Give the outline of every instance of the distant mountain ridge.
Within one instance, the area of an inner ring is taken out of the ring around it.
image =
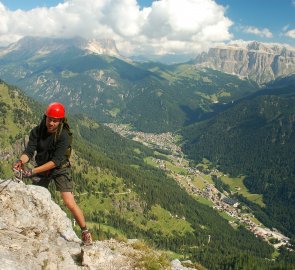
[[[264,84],[281,76],[289,75],[295,72],[295,48],[287,45],[277,44],[270,44],[253,41],[248,43],[227,45],[210,48],[208,52],[204,52],[196,57],[195,62],[197,68],[210,68],[242,77],[247,77],[255,81],[260,84]]]
[[[108,39],[86,39],[79,37],[65,39],[59,38],[30,37],[24,37],[17,42],[12,44],[5,48],[0,48],[0,57],[13,53],[17,54],[22,52],[26,54],[45,55],[51,53],[55,51],[59,51],[68,49],[72,47],[83,50],[89,53],[102,54],[114,56],[119,58],[123,58],[119,53],[114,40]]]

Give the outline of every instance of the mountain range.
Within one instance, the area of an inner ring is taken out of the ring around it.
[[[17,42],[11,44],[5,48],[2,48],[0,52],[0,58],[9,55],[11,60],[13,59],[17,61],[21,59],[26,59],[29,57],[39,57],[50,54],[57,51],[65,51],[72,47],[74,47],[85,51],[85,53],[102,54],[114,56],[119,58],[122,57],[119,53],[114,41],[109,39],[97,40],[95,39],[87,40],[80,37],[64,39],[56,39],[41,37],[30,37],[28,36],[21,39]]]
[[[256,91],[258,87],[256,83],[247,79],[242,80],[235,76],[208,69],[197,70],[194,63],[167,65],[156,63],[135,63],[114,57],[116,50],[112,42],[110,47],[103,47],[102,51],[108,51],[108,54],[98,54],[88,50],[89,46],[80,46],[90,43],[82,39],[61,40],[57,39],[51,40],[40,38],[28,37],[9,47],[0,51],[0,77],[8,83],[21,87],[27,94],[35,99],[45,103],[56,100],[62,101],[72,113],[78,113],[82,108],[84,113],[102,122],[128,123],[140,130],[152,132],[160,132],[176,130],[188,124],[203,118],[218,109],[224,104]]]
[[[260,84],[264,84],[275,79],[295,73],[295,48],[289,45],[277,44],[267,44],[253,41],[251,42],[246,42],[238,44],[234,44],[223,46],[219,46],[211,48],[206,52],[202,53],[196,57],[195,62],[197,68],[210,68],[245,78],[246,77]]]

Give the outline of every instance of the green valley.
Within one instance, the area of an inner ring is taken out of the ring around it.
[[[112,237],[123,237],[144,239],[157,248],[168,250],[199,263],[209,269],[235,269],[242,264],[244,269],[254,269],[253,265],[258,269],[292,269],[294,264],[290,258],[288,251],[283,250],[275,261],[271,261],[274,248],[270,245],[241,226],[232,227],[217,211],[198,201],[168,173],[161,169],[147,164],[144,160],[163,160],[170,163],[170,170],[185,178],[186,171],[179,170],[166,155],[173,150],[165,149],[151,149],[138,142],[125,138],[113,132],[110,128],[84,116],[78,115],[72,115],[69,120],[74,133],[72,164],[76,198],[85,212],[87,220],[92,223],[95,237],[101,239]],[[0,87],[2,108],[9,108],[9,112],[19,109],[19,120],[22,125],[15,125],[15,121],[9,117],[8,110],[1,112],[0,121],[5,122],[5,130],[8,136],[1,138],[1,157],[0,166],[1,179],[13,176],[9,172],[10,164],[21,150],[23,137],[33,125],[37,124],[42,114],[42,106],[25,97],[20,90],[9,86],[1,82]],[[53,197],[58,201],[58,197],[52,188]]]
[[[264,89],[233,104],[214,118],[186,127],[181,133],[184,138],[184,152],[198,164],[205,156],[216,167],[225,172],[233,178],[238,177],[235,184],[242,191],[237,197],[249,206],[264,224],[278,229],[290,237],[294,237],[294,201],[294,136],[294,75],[274,82]],[[223,177],[222,181],[226,184],[233,184],[231,180]],[[246,189],[255,194],[262,194],[262,198],[258,195],[247,195]],[[244,177],[242,186],[240,181]]]

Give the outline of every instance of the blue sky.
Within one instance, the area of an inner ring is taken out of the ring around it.
[[[258,39],[267,42],[286,42],[295,45],[295,38],[289,38],[283,35],[284,29],[288,30],[295,29],[295,1],[289,0],[217,0],[217,3],[228,7],[226,14],[234,23],[233,29],[232,30],[236,39]],[[273,38],[262,38],[256,35],[244,33],[241,29],[248,26],[251,26],[260,29],[268,28],[273,35]]]
[[[31,0],[0,0],[0,45],[4,46],[26,35],[41,36],[69,37],[81,35],[87,38],[111,38],[115,40],[120,51],[124,50],[126,55],[135,53],[140,54],[192,53],[204,50],[213,44],[227,43],[239,40],[249,41],[254,40],[272,43],[286,43],[295,47],[295,0],[159,0],[155,1],[147,0],[100,0],[45,0],[41,1]]]

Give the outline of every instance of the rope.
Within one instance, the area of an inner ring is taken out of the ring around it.
[[[9,180],[12,180],[10,179],[5,179],[7,180],[2,180],[4,181],[0,182],[0,185],[5,182]]]
[[[0,191],[0,195],[2,193],[5,188],[9,185],[11,181],[14,181],[12,179],[9,179],[2,181],[0,184],[5,183],[3,182],[9,181]]]

